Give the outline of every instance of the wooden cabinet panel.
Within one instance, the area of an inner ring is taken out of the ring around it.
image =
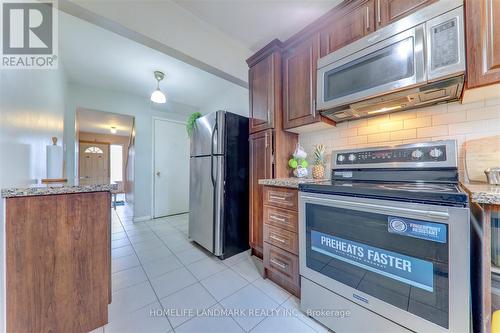
[[[291,283],[298,286],[299,284],[299,260],[297,256],[281,249],[268,243],[264,243],[264,267],[269,271],[276,273],[280,275],[286,280]]]
[[[298,216],[297,212],[275,207],[264,205],[264,223],[285,229],[294,232],[298,233]]]
[[[319,34],[315,34],[310,38],[289,49],[284,53],[283,60],[283,95],[284,99],[283,108],[284,115],[283,120],[283,128],[288,129],[312,123],[319,121],[319,114],[316,114],[315,98],[316,92],[316,79],[317,61],[319,57]]]
[[[361,38],[375,30],[375,0],[369,0],[367,1],[359,1],[348,7],[336,15],[333,15],[330,22],[320,31],[320,55],[321,57],[345,46]]]
[[[273,140],[272,130],[268,130],[251,135],[249,140],[250,148],[250,182],[249,186],[250,194],[250,207],[249,222],[250,246],[262,254],[263,248],[263,187],[257,183],[259,179],[273,178],[272,152]]]
[[[91,193],[10,198],[6,199],[6,280],[7,332],[88,332],[107,323],[110,288],[109,280],[111,276],[110,215],[110,192]]]
[[[298,190],[279,187],[265,186],[264,189],[264,204],[266,205],[284,208],[296,211],[298,210]]]
[[[250,101],[250,133],[254,133],[263,130],[272,128],[274,124],[273,109],[272,101],[273,101],[272,91],[273,81],[273,53],[259,62],[249,69]]]
[[[375,7],[377,29],[392,23],[426,6],[438,1],[439,0],[376,0],[376,9]]]
[[[500,1],[496,0],[465,0],[465,6],[467,57],[467,87],[472,88],[500,82]]]
[[[296,255],[298,255],[298,236],[296,233],[285,230],[285,229],[274,227],[268,224],[264,224],[264,241]]]

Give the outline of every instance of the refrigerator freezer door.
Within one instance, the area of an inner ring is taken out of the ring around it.
[[[221,255],[223,250],[222,237],[223,205],[223,186],[224,182],[223,175],[224,171],[223,164],[224,159],[223,156],[207,156],[203,157],[192,157],[190,160],[190,203],[189,226],[188,232],[190,238],[208,250],[216,255]]]
[[[218,112],[211,113],[196,120],[195,126],[191,140],[191,149],[190,156],[205,156],[213,154],[217,155],[224,154],[225,116],[225,111],[216,111]]]

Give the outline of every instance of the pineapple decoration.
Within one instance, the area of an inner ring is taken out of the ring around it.
[[[324,178],[325,170],[325,155],[326,149],[325,145],[321,144],[320,144],[315,147],[314,152],[314,160],[312,170],[312,175],[314,179],[322,179]]]

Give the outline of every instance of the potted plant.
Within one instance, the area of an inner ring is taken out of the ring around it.
[[[199,112],[195,112],[189,116],[186,123],[186,129],[189,137],[191,137],[194,130],[195,124],[196,124],[196,120],[202,116],[203,115]]]

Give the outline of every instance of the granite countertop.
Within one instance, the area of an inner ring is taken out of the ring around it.
[[[317,183],[327,180],[325,179],[302,178],[298,178],[293,177],[289,178],[285,178],[267,179],[261,179],[257,182],[261,185],[281,187],[292,188],[298,188],[299,184],[306,183]]]
[[[485,183],[468,183],[464,182],[460,184],[469,194],[471,201],[476,203],[483,204],[487,204],[500,205],[500,185],[492,185]]]
[[[1,196],[4,198],[51,195],[66,194],[78,193],[97,192],[105,192],[117,190],[117,184],[114,183],[110,184],[109,181],[98,179],[82,179],[78,180],[74,180],[63,183],[37,184],[14,187],[4,188],[1,191]]]

